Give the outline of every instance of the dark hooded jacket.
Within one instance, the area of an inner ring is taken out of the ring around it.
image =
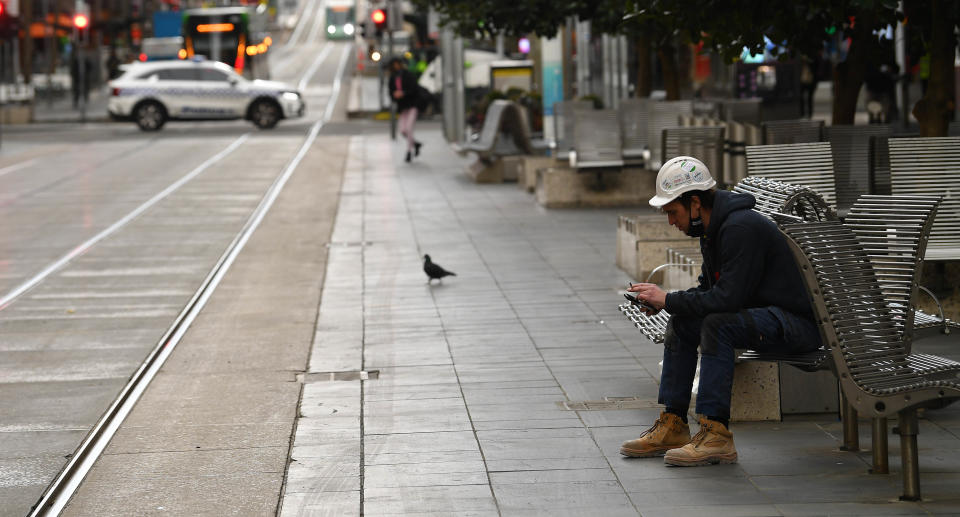
[[[702,317],[714,313],[733,313],[749,308],[775,306],[800,316],[813,318],[807,294],[794,258],[783,235],[772,221],[752,209],[756,200],[752,195],[721,191],[716,192],[708,228],[700,242],[703,261],[699,286],[685,291],[667,293],[664,309],[675,315]]]

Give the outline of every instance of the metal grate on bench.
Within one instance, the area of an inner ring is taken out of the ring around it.
[[[953,260],[960,259],[960,137],[939,137],[937,138],[894,138],[888,140],[890,167],[891,188],[892,194],[903,194],[936,195],[943,196],[943,201],[931,230],[925,260]]]
[[[623,157],[629,160],[642,159],[645,153],[649,151],[648,131],[649,123],[649,105],[653,102],[646,98],[629,98],[620,100],[618,115],[621,130],[622,148]]]
[[[763,134],[763,140],[764,144],[769,145],[802,143],[819,142],[823,140],[823,131],[824,123],[820,120],[798,119],[794,120],[782,120],[765,122],[761,125]]]
[[[574,121],[574,112],[581,110],[593,110],[593,103],[590,101],[575,101],[569,100],[554,103],[555,155],[557,159],[566,160],[573,145]]]
[[[847,211],[861,195],[867,194],[890,193],[876,191],[874,170],[871,166],[871,137],[888,137],[893,134],[893,126],[882,124],[871,124],[869,125],[835,125],[824,128],[832,149],[838,210]]]
[[[692,126],[688,127],[680,127],[664,128],[662,135],[662,149],[661,156],[695,156],[705,163],[713,176],[719,178],[723,178],[723,161],[725,128],[721,126]]]
[[[660,101],[649,103],[649,112],[648,141],[651,153],[651,164],[647,167],[655,170],[666,160],[661,154],[661,146],[654,144],[659,142],[664,129],[670,127],[677,127],[679,123],[679,117],[683,115],[687,116],[692,115],[692,101]]]
[[[926,377],[929,372],[916,367],[937,357],[926,355],[909,360],[909,335],[900,331],[888,306],[868,253],[853,229],[837,221],[787,223],[782,225],[800,262],[805,282],[812,297],[814,309],[824,337],[831,350],[842,385],[848,379],[864,392],[883,398],[885,402],[883,412],[911,406],[919,402],[910,399],[886,397],[893,394],[952,384],[945,381]],[[937,358],[934,368],[937,372],[956,370],[960,374],[960,363],[944,358]],[[864,405],[872,413],[877,409],[854,398],[853,403]],[[957,394],[960,398],[960,384],[955,383]]]
[[[616,110],[574,110],[574,132],[573,153],[570,158],[571,166],[577,169],[623,167],[623,162],[619,124]]]
[[[836,209],[836,192],[834,180],[833,157],[830,142],[751,146],[746,147],[748,176],[759,176],[791,184],[807,186],[820,194],[829,206]]]

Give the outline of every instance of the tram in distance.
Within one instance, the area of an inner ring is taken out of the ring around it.
[[[263,6],[253,7],[232,7],[189,9],[184,12],[182,33],[184,41],[184,47],[180,57],[188,59],[200,56],[229,65],[239,74],[249,79],[269,79],[270,74],[267,54],[273,42],[267,31],[267,16]]]
[[[357,29],[356,18],[356,4],[355,0],[327,0],[325,10],[325,16],[326,30],[328,39],[353,39]]]

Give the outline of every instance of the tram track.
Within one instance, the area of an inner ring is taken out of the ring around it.
[[[188,301],[107,410],[91,430],[31,511],[30,516],[48,516],[60,514],[134,406],[206,304],[229,269],[246,245],[317,138],[321,129],[332,118],[341,90],[342,78],[351,54],[352,45],[346,45],[341,55],[331,90],[331,95],[320,119],[313,123],[296,152],[265,192],[259,203]],[[204,171],[244,142],[249,136],[244,134],[229,146],[176,183],[172,185],[113,225],[44,269],[45,275],[32,278],[0,299],[0,311],[79,255],[118,230]],[[315,74],[315,69],[307,78]]]

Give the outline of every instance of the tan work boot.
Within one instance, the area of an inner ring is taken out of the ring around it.
[[[700,417],[700,429],[690,442],[682,447],[668,450],[664,457],[664,463],[676,466],[699,466],[713,464],[731,464],[737,462],[737,455],[732,434],[722,423]]]
[[[654,425],[643,433],[640,438],[624,442],[620,449],[620,453],[625,456],[639,458],[659,456],[664,454],[668,450],[685,444],[690,441],[690,433],[688,424],[684,423],[679,416],[662,411]]]

